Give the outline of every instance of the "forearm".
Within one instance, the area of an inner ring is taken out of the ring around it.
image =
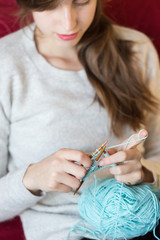
[[[43,196],[39,197],[34,195],[25,188],[22,182],[23,177],[26,170],[26,168],[22,168],[24,169],[20,169],[8,174],[0,179],[0,220],[1,222],[9,219],[15,216],[20,214],[21,212],[37,203]]]

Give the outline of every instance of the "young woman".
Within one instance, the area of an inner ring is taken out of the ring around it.
[[[102,0],[35,0],[31,1],[17,0],[21,10],[21,15],[24,19],[33,17],[35,23],[0,40],[0,90],[0,178],[0,221],[4,221],[20,214],[27,240],[36,240],[65,239],[69,230],[80,218],[77,208],[77,204],[82,190],[92,181],[92,177],[84,183],[77,195],[73,195],[73,191],[79,186],[81,180],[85,175],[92,162],[87,154],[93,151],[107,139],[110,145],[119,143],[143,128],[147,129],[141,132],[141,137],[150,134],[143,147],[138,150],[136,145],[129,145],[128,150],[120,149],[101,161],[100,165],[107,165],[113,163],[119,163],[115,166],[97,171],[97,177],[115,177],[118,181],[133,185],[145,182],[149,183],[158,182],[154,175],[154,161],[160,161],[160,150],[159,146],[160,134],[158,103],[160,80],[158,57],[149,39],[141,33],[133,30],[113,25],[102,13]],[[152,160],[153,166],[151,170],[146,167]]]

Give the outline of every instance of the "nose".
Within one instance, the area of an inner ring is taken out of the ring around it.
[[[63,25],[63,26],[66,31],[71,31],[75,29],[77,22],[77,14],[75,10],[72,6],[65,6],[64,9]]]

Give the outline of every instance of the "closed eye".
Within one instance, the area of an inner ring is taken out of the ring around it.
[[[73,4],[74,3],[76,5],[80,6],[87,5],[89,2],[89,0],[74,0]]]

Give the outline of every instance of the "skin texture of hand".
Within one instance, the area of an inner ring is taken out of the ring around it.
[[[115,178],[117,180],[124,183],[129,185],[133,185],[141,183],[146,182],[150,183],[154,181],[153,175],[150,171],[143,167],[140,160],[141,160],[141,155],[140,151],[136,148],[139,143],[140,145],[141,141],[137,141],[137,142],[128,144],[126,149],[124,151],[124,146],[122,146],[117,149],[110,149],[108,153],[110,154],[110,156],[103,158],[99,163],[100,166],[103,166],[112,164],[116,164],[116,166],[114,166],[110,167],[110,172]],[[148,133],[146,132],[148,131],[144,130],[140,133],[140,138],[146,137]],[[138,139],[138,133],[131,139],[134,140]],[[124,141],[126,143],[128,139]]]
[[[80,185],[80,179],[84,177],[86,173],[86,168],[89,168],[91,166],[92,162],[89,156],[83,152],[78,150],[68,149],[61,149],[50,156],[37,163],[30,165],[27,170],[24,176],[23,181],[24,186],[35,195],[39,195],[39,191],[52,192],[69,192],[72,188],[75,189]]]

